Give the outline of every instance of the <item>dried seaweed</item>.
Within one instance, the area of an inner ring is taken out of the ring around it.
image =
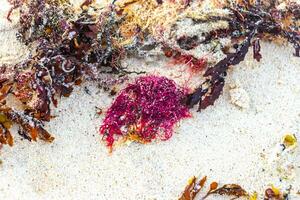
[[[73,87],[79,84],[85,79],[92,80],[98,80],[103,68],[111,68],[112,73],[118,73],[123,52],[122,48],[115,44],[113,39],[117,33],[116,29],[119,22],[112,7],[101,13],[92,15],[84,10],[76,17],[68,1],[52,0],[40,0],[18,1],[9,1],[13,5],[12,10],[18,8],[20,11],[18,38],[27,45],[35,48],[30,57],[24,61],[12,66],[4,65],[0,67],[0,115],[9,120],[9,123],[16,123],[21,127],[19,134],[25,138],[34,141],[38,138],[51,142],[53,138],[44,128],[43,122],[48,121],[52,118],[51,113],[51,104],[57,106],[58,100],[61,96],[68,97],[73,90]],[[9,127],[2,123],[0,123],[1,137],[0,143],[8,144],[12,145]],[[6,100],[9,95],[13,96],[16,101],[20,102],[22,106],[22,110],[15,110],[7,105]],[[86,8],[93,2],[87,1],[81,5]],[[9,18],[11,10],[7,17]],[[122,71],[123,74],[127,72]]]
[[[181,36],[183,37],[180,37],[177,41],[178,44],[181,49],[188,50],[194,49],[199,43],[199,39],[198,36],[194,36],[190,37],[186,36]]]
[[[9,0],[12,6],[7,16],[9,20],[13,10],[18,9],[20,13],[18,35],[21,42],[33,48],[31,55],[24,61],[12,66],[0,65],[0,115],[4,116],[11,123],[18,123],[22,129],[18,132],[25,138],[35,140],[36,136],[48,140],[43,128],[43,123],[52,119],[51,105],[57,106],[59,97],[68,97],[72,92],[74,87],[80,84],[85,80],[100,80],[101,74],[105,73],[116,74],[120,77],[130,73],[140,74],[144,72],[131,72],[121,66],[121,60],[128,53],[144,57],[147,51],[161,45],[166,56],[172,58],[175,64],[186,64],[194,73],[206,70],[204,74],[205,79],[193,93],[187,95],[181,100],[190,108],[198,104],[198,110],[204,109],[213,104],[219,98],[222,93],[229,67],[243,61],[252,44],[253,47],[253,56],[257,61],[261,61],[260,40],[274,40],[282,37],[295,47],[295,56],[300,56],[300,37],[299,30],[300,6],[295,3],[287,3],[284,9],[277,8],[279,1],[252,1],[248,0],[232,2],[228,1],[223,7],[231,13],[226,16],[209,16],[204,19],[192,19],[196,23],[200,23],[224,21],[228,23],[228,28],[221,28],[204,34],[204,39],[200,40],[199,36],[184,36],[176,39],[178,48],[170,47],[162,41],[154,39],[153,32],[155,24],[163,24],[162,20],[157,17],[151,21],[151,26],[143,20],[140,11],[131,12],[130,7],[134,4],[145,5],[142,10],[146,10],[159,12],[166,2],[162,1],[126,1],[118,6],[115,0],[107,8],[100,10],[92,6],[95,1],[91,0],[84,0],[81,5],[81,12],[77,15],[70,5],[69,0]],[[223,59],[216,63],[212,64],[205,58],[198,58],[186,52],[200,45],[211,43],[220,38],[231,38],[232,46],[223,46],[222,50],[225,55]],[[22,104],[22,110],[16,110],[9,107],[6,102],[10,95]],[[10,143],[10,137],[9,128],[1,124],[2,143]],[[185,9],[193,1],[182,1],[179,6],[174,6],[175,10]],[[169,19],[171,24],[179,18]],[[30,127],[23,124],[30,121]],[[145,19],[151,19],[148,14]]]
[[[208,191],[203,197],[199,198],[199,199],[203,200],[212,195],[221,195],[230,196],[235,198],[244,197],[248,197],[249,195],[242,187],[236,184],[226,184],[220,187],[219,186],[217,182],[212,182],[209,187]],[[196,177],[193,177],[189,182],[184,191],[179,199],[180,200],[191,200],[195,199],[197,194],[202,190],[204,186],[207,181],[207,177],[206,176],[204,177],[198,181],[197,181]]]
[[[290,189],[287,189],[286,192],[283,192],[281,191],[277,188],[272,185],[272,186],[266,189],[264,195],[264,200],[286,200],[290,199],[289,195],[290,191]]]
[[[261,60],[262,56],[260,53],[261,48],[260,44],[260,40],[259,39],[255,39],[257,40],[253,41],[253,58],[257,60],[259,62]]]
[[[207,78],[195,91],[187,96],[186,104],[190,107],[199,104],[198,111],[214,104],[221,94],[223,90],[226,75],[228,68],[232,65],[236,65],[243,61],[252,42],[253,46],[254,59],[260,61],[262,57],[260,53],[260,45],[259,40],[262,38],[274,39],[281,37],[285,39],[293,45],[296,51],[294,55],[299,56],[299,49],[300,41],[299,26],[296,25],[299,18],[299,5],[292,3],[289,4],[286,9],[277,9],[276,6],[278,2],[276,1],[271,1],[274,3],[266,4],[267,1],[255,1],[255,4],[251,1],[246,0],[241,3],[230,3],[225,7],[232,12],[229,23],[229,27],[228,30],[216,30],[222,33],[219,37],[230,37],[234,43],[234,41],[239,42],[232,45],[236,49],[236,53],[226,53],[224,48],[224,52],[227,56],[212,67],[207,69],[203,76]],[[210,33],[206,37],[205,42],[208,42],[219,35],[215,31]],[[240,40],[245,40],[241,43],[239,43]],[[226,20],[226,18],[222,18],[222,20]]]
[[[195,197],[201,190],[204,186],[206,182],[207,177],[206,176],[202,178],[202,179],[197,182],[197,178],[194,176],[189,180],[189,184],[186,187],[182,195],[179,199],[180,200],[193,200]]]
[[[179,200],[190,200],[199,199],[204,200],[213,195],[218,195],[227,196],[231,198],[229,199],[237,199],[241,197],[243,197],[252,200],[256,200],[258,196],[256,192],[250,193],[252,194],[249,193],[239,185],[237,184],[226,184],[222,186],[221,186],[216,182],[211,182],[206,193],[200,195],[201,190],[204,188],[207,181],[207,176],[205,176],[201,179],[199,180],[194,176],[189,180],[187,185],[179,198]],[[287,189],[287,190],[283,192],[281,191],[277,188],[272,185],[272,186],[267,188],[264,193],[264,200],[285,200],[289,199],[290,189]]]
[[[209,194],[215,194],[231,196],[235,196],[236,198],[248,196],[247,192],[239,185],[235,184],[226,184],[219,188],[217,188],[211,191]]]

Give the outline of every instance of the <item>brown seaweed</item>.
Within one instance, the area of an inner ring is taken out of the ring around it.
[[[207,69],[203,76],[207,78],[195,91],[187,96],[186,104],[190,107],[199,104],[198,111],[214,104],[221,94],[222,93],[228,68],[233,65],[236,65],[243,61],[251,44],[253,45],[254,59],[260,61],[262,57],[260,53],[260,38],[265,37],[269,38],[271,37],[276,38],[281,37],[285,39],[293,45],[296,51],[295,56],[299,55],[300,38],[299,29],[295,22],[299,19],[299,5],[292,3],[288,5],[286,10],[280,10],[276,8],[278,1],[272,1],[272,3],[268,4],[258,1],[254,4],[250,0],[246,0],[242,3],[233,5],[229,3],[227,9],[231,10],[232,14],[229,23],[229,30],[218,30],[222,33],[220,37],[230,36],[233,41],[245,40],[241,43],[237,43],[233,45],[236,49],[236,53],[228,53],[224,52],[227,56],[212,67]],[[218,35],[214,32],[207,34],[205,42],[208,42]],[[226,18],[222,18],[222,20],[226,20]]]
[[[145,52],[158,46],[166,46],[158,41],[153,41],[146,30],[136,27],[131,44],[122,46],[117,41],[124,39],[119,29],[125,17],[121,11],[127,6],[126,2],[121,8],[115,9],[114,1],[107,8],[101,11],[93,6],[94,0],[85,0],[81,5],[81,12],[75,16],[68,0],[9,0],[12,6],[8,14],[9,20],[12,11],[18,9],[20,13],[18,34],[17,38],[26,45],[34,48],[30,56],[24,61],[12,66],[4,65],[0,66],[0,115],[4,116],[9,121],[5,124],[16,123],[24,128],[18,132],[25,138],[35,140],[36,136],[49,140],[43,134],[43,123],[51,120],[51,105],[57,106],[59,97],[69,97],[74,87],[80,84],[85,80],[92,80],[99,81],[102,73],[117,74],[119,78],[130,73],[140,74],[144,72],[131,72],[121,66],[121,61],[124,56],[129,53],[144,57]],[[299,20],[300,16],[300,5],[293,3],[288,3],[284,9],[277,9],[279,1],[256,1],[244,0],[233,3],[228,1],[224,6],[230,13],[227,17],[212,16],[205,19],[199,19],[193,22],[198,23],[224,21],[228,22],[229,27],[209,32],[204,35],[205,39],[201,41],[197,36],[181,37],[176,40],[180,49],[163,48],[166,56],[181,64],[186,64],[194,71],[207,70],[203,73],[205,79],[194,92],[187,94],[183,102],[191,108],[197,104],[199,111],[213,105],[222,93],[229,67],[243,62],[251,46],[253,46],[253,57],[258,61],[262,60],[260,41],[282,38],[292,44],[295,49],[295,56],[299,56],[300,48]],[[222,50],[225,55],[223,59],[211,66],[205,58],[197,58],[180,50],[190,50],[201,44],[207,44],[219,38],[229,37],[233,43],[231,47],[235,51],[229,51],[225,46]],[[7,105],[6,100],[11,95],[22,104],[23,110],[14,110]],[[1,125],[2,143],[10,143],[9,126]],[[23,125],[26,121],[31,121],[30,125],[33,129]],[[183,5],[189,6],[192,1],[183,1]],[[161,6],[164,1],[157,1],[157,7]],[[131,4],[138,1],[131,1],[127,4]]]
[[[107,12],[103,12],[99,15],[90,15],[84,10],[76,17],[75,17],[68,1],[61,0],[39,0],[19,1],[9,1],[13,5],[12,10],[18,8],[20,11],[20,25],[18,31],[18,38],[26,45],[34,48],[31,55],[24,61],[12,66],[4,65],[0,67],[0,115],[9,121],[0,122],[1,138],[0,143],[8,144],[12,145],[12,138],[9,131],[10,127],[4,124],[15,123],[20,126],[19,134],[26,139],[35,141],[38,138],[51,142],[53,138],[44,128],[43,122],[49,121],[52,117],[51,112],[51,104],[57,106],[58,100],[61,96],[68,97],[72,92],[74,87],[82,82],[82,80],[98,80],[99,74],[104,73],[102,68],[111,68],[112,73],[118,73],[120,66],[119,60],[121,59],[123,50],[113,43],[113,37],[115,37],[117,24],[119,23],[115,17],[115,13],[113,8],[108,8]],[[9,94],[22,104],[23,110],[17,110],[13,109],[7,105],[6,100]],[[81,7],[88,6],[93,2],[87,1]],[[8,15],[9,18],[11,10]],[[123,74],[127,72],[122,71]]]
[[[212,182],[209,187],[209,188],[208,192],[202,197],[198,199],[203,200],[212,195],[221,195],[228,196],[236,198],[243,197],[249,197],[249,195],[240,185],[234,184],[226,184],[220,187],[218,183],[216,182]],[[207,177],[205,175],[203,178],[198,181],[196,177],[192,177],[189,181],[189,182],[181,196],[180,195],[179,200],[194,200],[199,192],[202,190],[207,181]]]

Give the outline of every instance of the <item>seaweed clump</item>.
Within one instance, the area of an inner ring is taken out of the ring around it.
[[[258,61],[262,60],[260,40],[286,40],[295,47],[295,56],[300,56],[299,3],[288,2],[283,6],[277,0],[263,1],[227,1],[220,3],[222,10],[229,11],[222,15],[201,12],[201,2],[199,2],[199,11],[192,12],[187,8],[196,2],[188,1],[182,4],[171,1],[138,0],[114,1],[105,8],[101,9],[93,6],[94,1],[90,0],[83,1],[80,11],[73,9],[68,0],[7,0],[13,5],[7,16],[10,20],[11,11],[19,8],[20,16],[19,21],[18,38],[26,45],[32,48],[31,55],[25,60],[15,65],[0,65],[0,143],[12,145],[12,137],[9,130],[13,123],[20,125],[20,135],[29,140],[40,138],[50,142],[54,138],[43,128],[45,123],[52,119],[51,105],[57,106],[59,97],[68,97],[75,86],[86,80],[94,80],[101,81],[102,74],[115,74],[122,75],[130,73],[122,68],[121,60],[127,54],[147,56],[144,52],[160,46],[167,57],[174,59],[175,63],[188,65],[193,72],[204,72],[204,81],[190,94],[180,90],[172,81],[161,77],[143,77],[123,90],[110,109],[102,127],[101,131],[109,146],[113,145],[116,136],[124,135],[140,142],[148,142],[154,139],[161,131],[161,139],[168,139],[172,134],[172,126],[180,119],[188,116],[188,108],[198,105],[199,111],[213,104],[220,96],[223,90],[228,69],[232,66],[242,62],[252,46],[254,58]],[[226,26],[216,26],[214,30],[201,33],[201,37],[191,35],[179,37],[174,41],[165,38],[172,30],[173,25],[183,18],[191,18],[194,25],[205,23],[215,23],[226,24]],[[211,44],[208,52],[214,56],[216,43],[223,39],[228,39],[232,42],[228,45],[219,45],[224,56],[221,60],[213,62],[205,57],[199,58],[187,52],[201,45]],[[12,97],[22,105],[22,109],[15,109],[7,102]],[[165,96],[158,94],[153,90],[163,91]],[[133,107],[128,107],[119,99],[122,99]],[[163,84],[158,87],[157,82]],[[146,97],[141,97],[142,92]]]
[[[12,145],[13,141],[12,136],[9,130],[14,123],[20,126],[19,133],[23,138],[34,141],[38,138],[50,142],[54,139],[44,128],[44,122],[50,121],[53,116],[51,114],[51,106],[57,106],[59,97],[68,97],[73,90],[74,86],[78,85],[85,80],[101,80],[101,74],[117,74],[120,67],[119,61],[123,54],[122,48],[115,43],[113,38],[117,35],[116,29],[118,21],[115,17],[115,13],[113,8],[109,7],[105,10],[100,11],[96,8],[84,6],[85,8],[77,13],[72,7],[68,0],[31,0],[27,1],[19,0],[9,1],[13,6],[7,17],[10,19],[12,9],[19,9],[20,15],[18,32],[17,36],[19,40],[32,49],[31,54],[27,59],[14,65],[4,65],[0,66],[0,143]],[[19,105],[16,110],[12,104],[12,99]]]
[[[185,95],[184,91],[176,86],[175,82],[164,77],[154,76],[145,76],[137,79],[133,84],[129,84],[126,88],[122,90],[108,111],[104,120],[103,124],[100,129],[100,133],[103,135],[108,147],[112,148],[113,145],[118,136],[122,136],[128,139],[143,143],[151,142],[154,139],[158,137],[163,140],[169,139],[172,135],[175,123],[182,119],[190,116],[188,108],[181,103]]]
[[[205,195],[199,193],[204,189],[207,182],[207,175],[200,179],[198,179],[194,176],[189,180],[187,185],[178,200],[192,200],[199,199],[204,200],[209,197],[217,195],[226,196],[230,199],[236,199],[243,198],[251,200],[258,200],[258,192],[249,193],[238,184],[225,184],[221,186],[216,182],[211,182],[208,188],[209,188]],[[290,190],[285,191],[281,191],[277,188],[272,185],[265,190],[264,195],[259,195],[265,200],[285,200],[290,199]]]
[[[209,189],[207,193],[202,197],[201,196],[201,200],[207,199],[209,197],[213,195],[219,195],[231,197],[230,199],[236,199],[242,197],[250,197],[250,196],[240,185],[234,184],[226,184],[222,186],[221,186],[216,182],[212,182],[209,187]],[[199,180],[198,181],[196,177],[192,177],[189,181],[184,191],[179,198],[179,200],[192,200],[196,199],[197,196],[204,187],[207,181],[207,176],[205,176],[201,179]]]
[[[223,5],[223,9],[227,9],[230,13],[229,16],[223,17],[215,17],[210,19],[210,22],[226,21],[229,24],[227,29],[222,28],[205,34],[205,39],[198,44],[212,42],[216,39],[224,38],[228,38],[232,41],[230,46],[224,46],[222,50],[226,57],[224,58],[211,67],[207,68],[204,74],[206,80],[192,93],[187,96],[186,104],[191,108],[198,103],[198,111],[202,110],[211,105],[218,99],[222,92],[225,84],[225,80],[229,67],[238,64],[244,60],[251,46],[253,46],[253,56],[257,61],[261,60],[262,56],[260,53],[260,40],[270,40],[268,41],[281,40],[286,41],[292,44],[295,49],[295,53],[294,55],[299,57],[300,47],[299,21],[300,17],[300,5],[294,2],[287,2],[284,8],[279,8],[280,1],[273,0],[267,1],[254,1],[246,0],[234,2],[228,1]]]

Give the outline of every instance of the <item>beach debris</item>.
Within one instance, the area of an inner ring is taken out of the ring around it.
[[[236,198],[243,197],[249,197],[249,194],[240,186],[236,184],[226,184],[222,186],[221,186],[216,182],[212,182],[209,187],[209,188],[208,192],[202,197],[198,199],[203,200],[212,195],[219,195],[230,196],[232,200],[232,197]],[[195,199],[197,194],[203,189],[207,181],[207,177],[205,175],[201,180],[200,178],[199,182],[195,176],[188,181],[188,185],[186,187],[179,200],[191,200]]]
[[[11,127],[12,122],[11,121],[7,119],[6,115],[2,114],[0,114],[0,141],[1,145],[4,144],[9,144],[7,145],[12,146],[13,144],[13,138],[9,130]]]
[[[187,107],[182,103],[185,93],[183,89],[177,86],[175,82],[165,77],[150,75],[137,78],[135,82],[130,84],[120,92],[107,112],[100,131],[109,148],[111,148],[118,137],[124,137],[130,140],[137,141],[141,143],[146,143],[150,142],[154,139],[159,138],[163,140],[167,140],[172,136],[174,125],[180,120],[191,116]]]
[[[104,83],[111,82],[116,83],[128,74],[140,74],[145,73],[140,71],[131,72],[122,66],[121,62],[128,54],[145,58],[151,50],[158,49],[175,64],[182,64],[188,66],[194,75],[199,76],[199,86],[195,88],[188,88],[191,92],[183,92],[184,96],[179,98],[185,105],[180,104],[179,108],[186,107],[191,108],[198,104],[198,112],[215,103],[222,93],[229,67],[238,64],[244,60],[250,48],[253,47],[253,56],[258,62],[262,59],[260,42],[264,40],[274,41],[283,40],[288,41],[295,49],[295,56],[300,56],[299,11],[300,5],[293,2],[282,4],[278,1],[227,1],[218,4],[214,12],[203,12],[202,2],[184,1],[130,0],[113,1],[102,8],[95,6],[95,0],[82,0],[81,8],[75,9],[69,0],[8,0],[12,7],[7,16],[9,21],[13,10],[19,10],[19,26],[17,36],[19,40],[32,49],[30,56],[22,62],[12,65],[0,65],[0,115],[4,115],[12,123],[16,123],[24,130],[18,132],[23,136],[34,141],[36,137],[52,141],[53,137],[45,136],[44,123],[50,121],[53,117],[51,113],[52,105],[57,106],[59,97],[69,97],[74,87],[81,84],[85,80],[99,81],[102,88],[108,88]],[[148,130],[146,135],[141,135],[139,128],[130,123],[131,127],[122,127],[131,139],[143,142],[148,142],[155,138],[154,132],[166,132],[164,128]],[[123,135],[124,131],[120,134],[119,130],[107,127],[110,131],[101,131],[109,146],[113,144],[115,138],[111,136]],[[12,144],[7,121],[1,124],[1,141],[6,144]],[[22,105],[22,109],[17,109],[6,103],[11,96]],[[176,30],[187,22],[197,28],[180,31]],[[107,75],[115,81],[103,81],[103,74]],[[168,139],[173,131],[163,134],[162,139]],[[184,111],[182,116],[176,115],[180,119],[186,115],[188,111]],[[32,128],[23,128],[25,121]],[[11,117],[8,113],[17,113],[16,117]],[[108,89],[114,95],[116,91]],[[196,55],[193,51],[202,53]],[[173,127],[173,122],[168,126]]]
[[[3,119],[7,119],[10,121],[1,121],[0,128],[1,138],[0,143],[12,145],[12,136],[9,130],[11,126],[7,125],[14,123],[20,126],[19,134],[29,140],[36,141],[37,138],[50,142],[54,139],[44,128],[44,122],[50,121],[53,117],[51,114],[51,105],[57,106],[59,97],[68,97],[72,92],[74,87],[81,84],[83,80],[100,81],[100,74],[118,74],[123,50],[118,44],[114,43],[118,21],[115,16],[116,14],[111,6],[101,12],[96,8],[91,11],[82,10],[77,15],[68,0],[32,0],[26,1],[18,0],[9,2],[13,5],[12,9],[18,8],[20,14],[18,32],[18,39],[29,47],[34,47],[30,56],[25,60],[14,65],[0,65],[0,115]],[[17,103],[21,105],[18,109],[13,108],[11,104],[11,99],[7,98],[12,96]],[[84,7],[88,6],[93,2],[85,1]],[[128,72],[122,71],[123,75]]]
[[[252,46],[253,44],[253,58],[259,62],[260,62],[260,61],[262,58],[262,56],[260,52],[261,48],[260,43],[260,39],[256,39],[255,41],[254,39]]]
[[[273,185],[270,186],[272,187],[270,187],[265,190],[264,199],[265,200],[284,200],[289,199],[288,196],[288,194],[286,193],[281,192],[279,188],[277,188]]]
[[[163,50],[166,57],[168,57],[172,58],[172,59],[171,63],[176,65],[181,64],[188,66],[190,71],[194,73],[200,72],[204,70],[207,66],[207,59],[205,58],[197,58],[191,55],[182,53],[180,51],[176,51],[169,48],[164,48],[161,50]]]
[[[213,104],[218,99],[222,92],[225,82],[225,77],[227,73],[229,66],[237,64],[244,60],[250,46],[250,42],[256,31],[257,30],[253,30],[245,37],[247,38],[238,49],[236,53],[231,53],[227,55],[227,57],[217,63],[214,67],[210,68],[205,72],[204,76],[209,78],[204,81],[201,85],[195,92],[188,95],[188,100],[187,102],[188,106],[192,107],[196,104],[199,104],[198,111],[204,109]],[[192,101],[189,99],[200,99],[197,101]],[[202,92],[198,92],[199,89]]]
[[[250,98],[248,94],[245,89],[244,89],[239,85],[234,85],[230,86],[229,94],[230,96],[230,102],[234,105],[241,109],[248,109],[250,104]]]
[[[187,185],[178,200],[193,200],[197,199],[204,200],[213,195],[227,196],[231,199],[239,199],[239,198],[252,200],[256,200],[260,198],[267,200],[285,200],[290,199],[291,195],[291,186],[283,191],[273,185],[271,185],[265,189],[264,194],[260,195],[256,192],[249,193],[238,184],[226,184],[221,186],[216,182],[211,182],[209,186],[205,186],[207,182],[207,176],[205,176],[199,180],[194,176],[189,179]],[[200,193],[204,188],[208,188],[208,191],[200,194]]]
[[[200,180],[197,183],[197,179],[194,175],[188,182],[188,184],[185,189],[182,195],[179,199],[180,200],[193,200],[197,194],[201,191],[205,184],[207,179],[207,176],[205,176]]]
[[[279,1],[236,1],[223,5],[223,9],[228,9],[230,12],[229,17],[223,17],[215,18],[212,20],[227,21],[229,25],[227,29],[215,30],[208,34],[208,36],[205,42],[209,42],[213,39],[223,37],[229,37],[232,41],[230,46],[222,49],[226,57],[218,62],[212,67],[208,67],[204,75],[206,79],[193,93],[189,94],[187,103],[191,108],[198,103],[198,111],[202,110],[211,105],[217,100],[222,93],[227,72],[230,66],[238,64],[243,61],[250,47],[253,46],[254,58],[258,61],[260,61],[262,57],[260,53],[260,40],[273,40],[284,39],[292,44],[295,49],[295,56],[299,56],[300,43],[299,24],[299,13],[300,5],[292,2],[286,4],[284,9],[278,9]],[[222,34],[216,34],[216,32],[220,32]],[[234,51],[229,51],[230,48]]]
[[[275,171],[274,172],[278,178],[279,177],[281,181],[283,181],[294,180],[297,176],[297,155],[296,151],[297,145],[297,139],[295,135],[296,134],[287,133],[282,136],[282,137],[274,146],[274,147],[269,149],[269,153],[268,151],[264,158],[265,160],[266,158],[266,164],[265,168],[271,171]]]
[[[290,149],[295,149],[297,146],[297,139],[295,135],[293,134],[287,133],[289,134],[285,134],[282,138],[281,144],[284,146],[284,150],[285,148]]]

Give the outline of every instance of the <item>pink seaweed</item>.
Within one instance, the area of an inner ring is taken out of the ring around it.
[[[100,133],[106,141],[108,147],[112,148],[113,144],[120,136],[127,137],[133,135],[139,139],[135,140],[144,143],[150,142],[154,139],[159,138],[162,140],[167,140],[172,136],[174,125],[180,120],[191,116],[187,107],[182,103],[185,93],[183,89],[177,87],[174,81],[164,77],[150,75],[138,78],[133,84],[129,84],[126,88],[121,91],[107,112],[102,125],[100,128]]]

